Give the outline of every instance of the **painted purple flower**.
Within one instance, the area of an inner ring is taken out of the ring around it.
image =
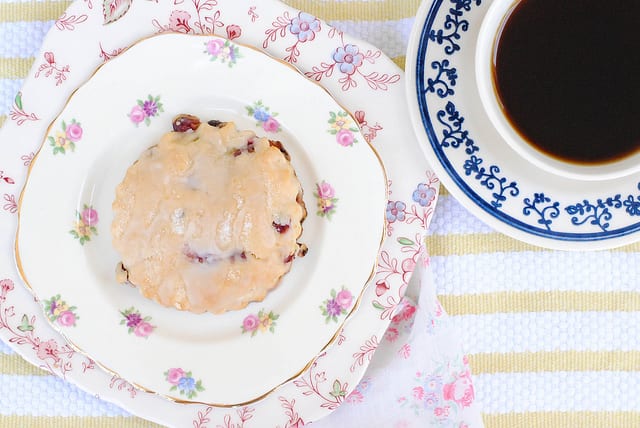
[[[412,195],[412,199],[419,204],[424,207],[428,205],[435,197],[435,190],[424,183],[420,183],[415,190]]]
[[[146,99],[138,99],[136,105],[132,109],[129,115],[130,120],[137,126],[143,122],[149,127],[151,118],[159,115],[159,113],[164,112],[164,106],[160,100],[160,96],[156,96],[148,95]]]
[[[152,99],[144,101],[142,108],[143,109],[146,116],[150,117],[155,116],[158,112],[158,106],[154,99],[153,101]]]
[[[133,123],[138,124],[145,120],[146,115],[142,107],[138,105],[135,105],[129,114],[130,119]]]
[[[98,219],[99,219],[97,211],[91,207],[87,207],[82,211],[81,216],[82,220],[85,225],[90,226],[94,226],[98,223]]]
[[[136,312],[126,315],[126,326],[135,328],[137,326],[142,322],[142,318],[140,314]]]
[[[328,300],[326,306],[326,310],[327,314],[331,317],[335,316],[340,315],[342,309],[341,307],[336,300],[337,299],[332,299]]]
[[[170,368],[166,374],[166,378],[169,383],[173,385],[178,385],[181,379],[184,377],[185,373],[183,369],[179,368]]]
[[[300,42],[312,41],[315,37],[315,33],[319,31],[321,27],[320,22],[315,16],[304,12],[300,12],[297,17],[293,18],[289,27],[289,31],[297,37]]]
[[[353,300],[353,296],[350,291],[343,287],[338,291],[332,288],[329,298],[323,301],[319,308],[325,318],[325,322],[328,323],[331,321],[338,323],[338,316],[347,314],[347,310],[351,305]]]
[[[386,218],[388,222],[392,223],[396,221],[400,221],[401,222],[405,220],[405,210],[406,206],[404,202],[400,201],[389,201],[387,205],[386,212]]]
[[[79,123],[73,121],[71,124],[67,125],[66,130],[66,138],[73,142],[78,142],[81,138],[83,134],[83,130]]]
[[[278,132],[280,128],[279,122],[274,118],[273,117],[269,117],[265,122],[264,120],[263,127],[264,131],[269,132]]]
[[[436,408],[439,404],[440,401],[438,395],[434,392],[428,392],[430,393],[426,393],[422,401],[423,401],[425,408],[432,410]]]
[[[359,52],[359,48],[352,44],[347,44],[343,47],[338,47],[333,55],[334,60],[339,66],[340,72],[350,75],[354,74],[358,67],[363,64],[364,55]]]

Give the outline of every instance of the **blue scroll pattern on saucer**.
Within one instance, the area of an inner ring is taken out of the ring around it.
[[[597,247],[612,246],[603,242],[623,238],[618,244],[632,241],[631,237],[640,231],[640,177],[632,175],[608,182],[588,182],[553,176],[530,165],[513,153],[500,153],[508,150],[484,115],[475,87],[474,68],[475,42],[482,20],[491,1],[477,0],[437,0],[430,6],[417,40],[417,58],[414,90],[417,94],[420,118],[429,141],[425,151],[430,152],[444,170],[443,182],[463,193],[452,192],[481,217],[508,233],[533,243],[562,248],[574,248],[582,243],[601,242]]]

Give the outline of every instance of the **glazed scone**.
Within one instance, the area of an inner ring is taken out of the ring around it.
[[[293,259],[306,250],[298,242],[306,212],[302,197],[302,188],[286,152],[279,143],[258,137],[251,131],[238,131],[233,123],[212,121],[201,124],[196,117],[184,115],[174,119],[174,131],[163,136],[159,144],[148,149],[129,169],[117,188],[113,208],[112,238],[114,247],[122,258],[121,276],[137,287],[143,295],[163,305],[198,313],[205,312],[220,313],[245,307],[249,302],[262,300],[290,269]]]

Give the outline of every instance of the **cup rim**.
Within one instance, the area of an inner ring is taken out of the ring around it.
[[[493,69],[495,61],[495,49],[498,38],[509,16],[513,10],[522,0],[494,0],[488,9],[480,26],[476,44],[474,63],[477,89],[479,93],[482,106],[490,121],[499,134],[516,153],[544,171],[567,178],[585,181],[600,181],[620,178],[640,171],[640,152],[629,155],[621,159],[592,165],[568,162],[554,157],[535,148],[520,134],[507,118],[495,86]]]

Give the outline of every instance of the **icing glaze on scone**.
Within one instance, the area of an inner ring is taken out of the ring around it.
[[[302,231],[301,223],[306,215],[299,181],[289,161],[288,155],[279,144],[256,136],[252,131],[238,131],[233,123],[212,122],[200,124],[196,117],[196,125],[179,127],[174,121],[174,128],[185,132],[171,132],[165,135],[157,145],[150,148],[129,168],[124,179],[116,190],[112,228],[113,245],[121,256],[127,280],[139,288],[143,295],[165,305],[198,313],[206,311],[215,313],[244,308],[250,301],[261,301],[289,269],[301,246],[297,241]]]

